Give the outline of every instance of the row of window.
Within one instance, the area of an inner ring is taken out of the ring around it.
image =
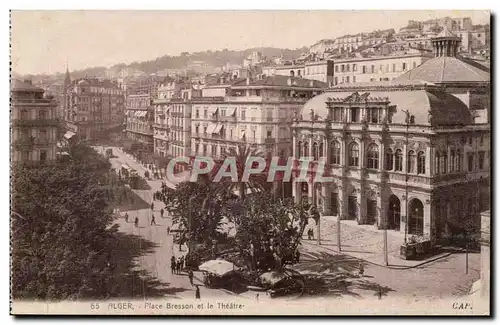
[[[361,108],[357,107],[344,108],[340,107],[333,107],[333,115],[332,117],[333,121],[338,122],[344,121],[344,119],[350,122],[361,122]],[[381,123],[383,118],[384,108],[370,107],[365,108],[365,115],[367,123]]]
[[[398,65],[395,63],[391,64],[393,65],[387,64],[386,65],[382,64],[378,65],[378,68],[375,64],[369,65],[365,65],[361,66],[361,74],[373,73],[371,74],[378,73],[401,72],[407,71],[410,67],[410,64],[406,62],[401,62],[401,70],[398,70]],[[337,73],[354,72],[358,72],[358,68],[357,64],[336,64],[335,67],[335,72]],[[417,63],[413,62],[411,67],[416,68],[417,67]],[[391,69],[392,66],[392,71]]]
[[[462,171],[462,155],[459,149],[451,151],[449,162],[447,153],[436,153],[434,169],[436,174],[440,174],[453,173]],[[426,174],[426,157],[424,151],[419,151],[409,150],[407,158],[407,172],[417,174]],[[400,149],[394,150],[387,148],[384,169],[388,171],[403,171],[403,151]],[[366,168],[373,169],[379,169],[379,147],[375,144],[370,144],[367,149]],[[477,169],[474,163],[476,158],[474,153],[468,153],[468,171],[481,170],[485,170],[485,151],[479,151],[477,154]],[[360,167],[360,160],[359,145],[353,142],[348,148],[348,159],[347,164],[351,167]],[[331,143],[330,163],[334,165],[341,165],[341,146],[339,142],[335,141]],[[314,160],[319,160],[320,157],[324,157],[325,153],[323,143],[314,142],[311,151]],[[298,157],[307,157],[310,155],[308,142],[298,141]]]
[[[41,120],[49,118],[49,115],[47,110],[43,109],[39,110],[37,112],[36,118]],[[30,112],[26,109],[22,109],[20,112],[20,117],[18,117],[22,120],[29,120],[31,119]]]

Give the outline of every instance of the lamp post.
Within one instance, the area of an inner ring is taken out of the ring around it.
[[[404,167],[405,173],[405,202],[406,208],[405,225],[404,241],[405,245],[407,242],[408,224],[409,220],[408,201],[408,160],[407,162],[408,157],[407,153],[408,149],[409,139],[409,132],[410,114],[408,110],[404,110],[402,111],[406,114],[406,118],[405,120],[406,124],[405,143],[404,162],[405,160],[406,166],[402,166],[400,167]]]

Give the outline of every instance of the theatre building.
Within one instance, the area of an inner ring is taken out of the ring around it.
[[[473,220],[479,224],[481,211],[489,209],[490,173],[490,94],[489,73],[456,58],[457,38],[446,31],[434,40],[436,57],[391,82],[336,87],[308,101],[293,124],[294,158],[309,157],[312,161],[309,174],[321,158],[326,162],[325,175],[333,179],[320,183],[309,177],[307,182],[294,184],[293,192],[296,200],[306,199],[316,204],[325,215],[336,215],[343,219],[356,220],[360,223],[399,231],[436,240],[453,231],[451,224],[457,220]]]

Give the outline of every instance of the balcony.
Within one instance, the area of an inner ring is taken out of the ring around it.
[[[28,119],[30,120],[22,119],[12,119],[12,126],[17,127],[57,127],[60,123],[61,122],[57,119]]]
[[[55,140],[36,138],[30,138],[28,139],[21,139],[13,141],[12,146],[17,150],[22,150],[31,149],[36,146],[44,146],[55,145]]]

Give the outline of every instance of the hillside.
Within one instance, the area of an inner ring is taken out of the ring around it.
[[[264,56],[269,58],[281,56],[287,60],[299,57],[301,53],[308,52],[308,48],[304,47],[299,49],[284,49],[265,47],[263,48],[252,48],[240,51],[229,50],[225,49],[221,51],[209,51],[188,53],[184,52],[178,56],[170,56],[166,55],[149,61],[137,62],[133,62],[130,64],[119,63],[109,68],[120,70],[128,67],[142,71],[147,74],[151,74],[164,69],[178,69],[185,68],[186,64],[191,61],[203,61],[207,64],[215,66],[222,66],[227,63],[242,64],[243,60],[250,54],[255,51],[262,52]],[[107,68],[103,67],[93,67],[82,70],[71,71],[72,78],[76,78],[88,76],[104,77]],[[42,78],[44,79],[49,76],[35,75],[23,76],[34,80]],[[57,74],[51,77],[60,78],[64,74]]]

